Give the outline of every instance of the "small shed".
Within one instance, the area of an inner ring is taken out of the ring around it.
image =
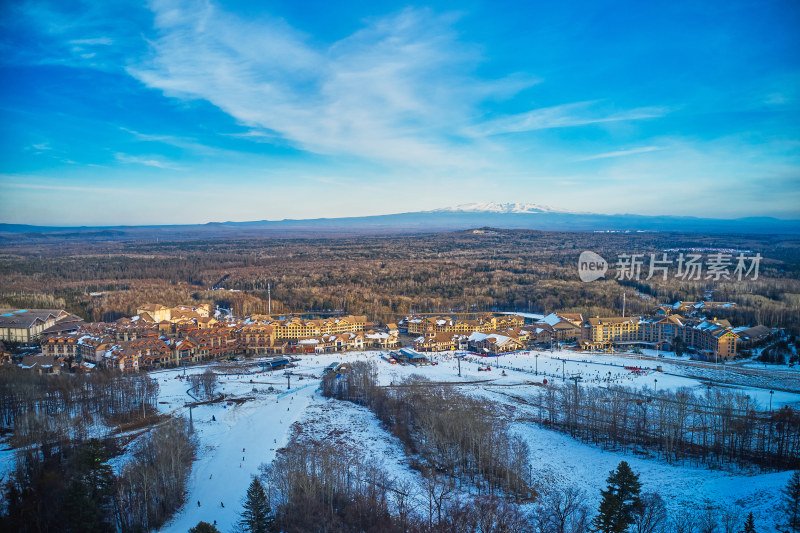
[[[323,375],[326,375],[332,372],[336,371],[337,367],[339,366],[339,362],[334,362],[329,365],[323,370]]]
[[[272,370],[281,369],[285,368],[290,365],[289,359],[285,357],[272,357],[265,360],[258,364],[266,370]]]

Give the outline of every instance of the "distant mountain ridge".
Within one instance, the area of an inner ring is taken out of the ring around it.
[[[535,204],[523,203],[509,203],[486,202],[482,203],[476,203],[462,204],[457,206],[437,209],[428,212],[434,213],[441,212],[456,212],[479,213],[503,213],[507,214],[512,213],[575,213],[570,211]]]
[[[735,219],[718,219],[683,216],[655,216],[622,214],[612,215],[572,212],[535,204],[486,202],[468,204],[427,211],[357,217],[269,220],[238,222],[210,222],[205,224],[177,225],[78,227],[35,226],[19,224],[0,224],[0,243],[28,239],[77,239],[100,240],[161,239],[188,240],[222,238],[243,238],[263,236],[282,237],[320,237],[336,235],[397,234],[441,232],[485,227],[553,231],[598,232],[668,232],[722,234],[800,234],[800,220],[787,220],[768,217],[751,217]]]

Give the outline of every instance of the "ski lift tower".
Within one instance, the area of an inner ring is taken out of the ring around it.
[[[575,382],[575,389],[576,399],[577,401],[578,389],[578,382],[583,380],[582,376],[578,374],[573,374],[575,375],[571,375],[569,379]]]

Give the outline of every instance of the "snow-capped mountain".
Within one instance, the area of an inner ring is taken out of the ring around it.
[[[571,211],[536,204],[524,203],[479,202],[481,203],[473,203],[463,204],[452,207],[443,208],[430,211],[434,213],[439,212],[489,213],[505,214],[512,213],[571,213]]]
[[[271,234],[285,236],[307,236],[373,234],[422,233],[465,230],[477,228],[528,229],[547,231],[614,232],[676,232],[718,234],[723,233],[770,234],[800,234],[800,220],[785,220],[766,217],[753,217],[729,220],[691,217],[623,214],[611,215],[569,211],[536,204],[481,202],[434,210],[357,217],[268,220],[241,222],[216,222],[197,225],[75,228],[61,227],[43,227],[0,223],[0,240],[17,234],[21,239],[30,239],[32,235],[63,236],[70,239],[115,240],[158,238],[181,240],[196,238],[199,234],[206,238],[227,238]]]

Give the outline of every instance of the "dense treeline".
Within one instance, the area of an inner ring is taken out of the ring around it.
[[[770,326],[798,326],[800,319],[800,244],[792,238],[661,234],[594,234],[502,230],[495,235],[460,232],[412,236],[309,239],[259,239],[230,241],[58,244],[8,247],[0,258],[0,307],[63,307],[92,321],[133,314],[137,305],[152,302],[175,305],[192,301],[222,303],[239,315],[267,312],[267,285],[271,285],[274,313],[342,310],[385,321],[410,312],[466,312],[499,309],[546,313],[557,309],[593,315],[613,315],[621,313],[623,291],[628,291],[627,310],[631,313],[650,312],[655,302],[700,299],[708,287],[714,289],[713,299],[735,301],[740,305],[724,314],[736,325],[763,323]],[[639,281],[600,280],[585,284],[577,278],[577,258],[582,250],[598,250],[613,267],[618,253],[662,253],[666,249],[734,247],[763,255],[758,281],[684,281],[673,276],[666,281],[657,276],[647,281],[647,263]],[[241,291],[209,290],[227,275],[221,287]]]
[[[18,451],[14,471],[3,488],[3,505],[0,511],[0,530],[24,532],[56,532],[85,533],[115,531],[135,533],[151,531],[162,525],[184,502],[185,485],[194,457],[196,445],[185,419],[170,418],[132,444],[136,450],[117,476],[109,463],[109,458],[120,451],[113,440],[69,441],[58,454],[44,455],[31,446]]]
[[[580,387],[576,385],[551,385],[540,389],[529,403],[538,408],[539,420],[550,427],[562,430],[583,441],[610,447],[623,446],[659,452],[668,460],[690,459],[714,467],[728,462],[744,466],[757,465],[765,469],[800,469],[800,414],[789,407],[783,407],[770,413],[758,410],[754,401],[744,394],[715,388],[706,394],[697,394],[688,389],[660,391],[656,394],[623,387]]]
[[[125,375],[112,371],[100,371],[87,374],[40,375],[32,372],[26,372],[14,366],[0,366],[0,421],[5,428],[13,429],[12,442],[16,447],[37,443],[41,445],[45,455],[59,452],[61,443],[87,439],[97,427],[129,423],[152,416],[156,411],[158,384],[146,375]]]
[[[476,487],[478,493],[492,496],[503,493],[519,499],[531,496],[527,468],[529,461],[528,447],[520,438],[510,434],[506,421],[496,415],[481,401],[462,394],[452,388],[431,385],[425,377],[413,376],[394,387],[378,387],[377,382],[377,369],[373,363],[354,362],[347,373],[337,375],[332,373],[323,378],[322,391],[324,395],[368,406],[388,429],[405,444],[411,454],[422,459],[417,468],[443,474],[451,487],[466,482]]]
[[[135,533],[151,531],[160,527],[185,501],[185,486],[197,448],[196,437],[191,433],[190,426],[184,418],[169,418],[166,422],[156,427],[136,448],[131,459],[122,470],[116,480],[114,498],[116,523],[121,531]]]
[[[271,466],[263,468],[264,485],[268,487],[270,504],[274,511],[274,530],[288,533],[367,532],[395,533],[458,532],[466,531],[520,533],[534,531],[534,522],[519,506],[501,498],[484,495],[470,498],[469,503],[457,500],[455,491],[439,478],[427,477],[421,494],[412,491],[411,486],[392,479],[374,460],[366,459],[353,447],[331,445],[321,441],[299,442],[294,440],[280,450]],[[541,530],[546,533],[554,530]]]
[[[335,446],[323,441],[301,442],[293,441],[286,447],[279,450],[272,464],[263,468],[270,497],[270,506],[276,510],[276,531],[295,532],[314,531],[328,523],[331,531],[354,529],[365,531],[394,531],[392,518],[389,510],[391,480],[378,466],[374,459],[367,459],[351,446]],[[348,529],[340,528],[341,524],[348,524]]]
[[[9,442],[15,450],[14,469],[3,487],[0,509],[0,530],[32,532],[62,531],[83,532],[102,531],[143,532],[157,528],[183,503],[185,482],[194,457],[196,445],[185,419],[159,415],[156,408],[158,384],[147,375],[129,375],[100,371],[89,374],[39,375],[6,365],[0,369],[0,419],[4,428],[10,432]],[[131,454],[116,474],[110,465],[109,459],[125,452]]]

